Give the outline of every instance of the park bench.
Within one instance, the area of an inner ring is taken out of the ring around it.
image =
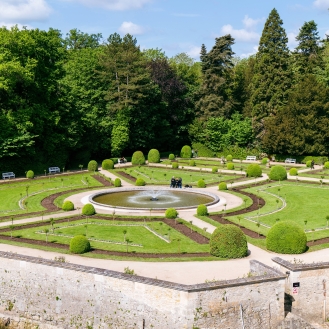
[[[246,159],[248,161],[256,161],[257,159],[257,157],[255,156],[247,156]]]
[[[296,164],[296,159],[286,158],[285,161],[285,163],[291,163]]]
[[[8,179],[12,178],[15,178],[15,174],[12,172],[5,172],[7,173],[2,173],[2,177],[3,179],[10,178]]]
[[[60,168],[58,167],[49,167],[49,174],[56,173],[60,173]]]

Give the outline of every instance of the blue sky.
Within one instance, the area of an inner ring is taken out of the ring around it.
[[[230,33],[235,38],[236,42],[233,48],[237,56],[246,57],[256,51],[261,33],[266,19],[270,11],[275,7],[278,11],[283,21],[289,40],[289,46],[294,49],[296,36],[303,22],[313,20],[318,24],[319,36],[324,37],[325,33],[329,33],[329,0],[203,0],[37,0],[0,0],[0,24],[7,26],[16,24],[33,28],[47,29],[51,27],[61,30],[64,36],[71,29],[75,28],[88,33],[102,33],[105,40],[110,34],[117,32],[121,34],[131,33],[136,37],[141,48],[161,48],[170,57],[184,51],[197,60],[202,42],[210,51],[216,37]]]

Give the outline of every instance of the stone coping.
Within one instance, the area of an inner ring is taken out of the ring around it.
[[[249,277],[230,280],[225,280],[199,284],[187,285],[161,280],[149,278],[141,276],[122,273],[121,272],[86,266],[69,263],[65,263],[41,258],[22,255],[10,252],[0,252],[0,258],[4,258],[48,266],[98,275],[110,277],[133,282],[156,286],[169,289],[187,292],[199,292],[246,285],[268,282],[281,280],[287,278],[281,272],[263,264],[255,260],[250,261],[251,266],[259,267],[266,270],[263,275],[257,275]]]
[[[126,187],[114,188],[95,193],[89,196],[88,201],[93,204],[104,207],[128,210],[150,210],[150,208],[141,208],[131,207],[115,206],[99,203],[93,200],[94,197],[106,194],[125,192],[136,191],[150,191],[154,190],[169,191],[174,191],[180,193],[189,193],[205,195],[213,198],[214,200],[204,205],[209,206],[216,204],[220,201],[219,197],[215,194],[207,191],[200,191],[200,189],[186,188],[181,188],[159,187],[144,186],[142,187]],[[193,209],[197,208],[198,204],[194,206],[180,207],[175,207],[176,210],[180,210]],[[165,208],[152,208],[152,211],[165,210],[169,208],[167,207]]]
[[[309,264],[294,264],[279,257],[275,257],[271,259],[273,260],[272,261],[286,268],[291,271],[305,271],[321,269],[329,268],[329,262],[307,263]]]

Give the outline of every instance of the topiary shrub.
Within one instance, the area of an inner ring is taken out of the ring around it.
[[[268,163],[269,159],[267,158],[263,158],[261,162],[264,166],[265,165]]]
[[[286,170],[283,166],[279,165],[274,165],[276,166],[272,166],[269,174],[269,178],[272,180],[279,181],[287,179],[287,174]]]
[[[181,158],[191,158],[192,154],[192,150],[190,146],[186,145],[182,147],[181,152]]]
[[[296,168],[291,168],[289,171],[289,175],[292,176],[297,176],[298,174],[298,172]]]
[[[98,163],[94,160],[90,160],[92,161],[89,161],[88,166],[88,171],[97,171],[98,167]]]
[[[146,182],[141,178],[137,178],[136,183],[135,181],[135,186],[145,186],[146,184]]]
[[[226,161],[231,162],[233,159],[232,155],[227,155],[226,157]]]
[[[286,254],[299,254],[305,252],[307,248],[307,238],[305,233],[301,227],[293,221],[282,221],[284,222],[279,222],[272,226],[268,233],[266,240],[266,249],[279,253]]]
[[[324,163],[324,167],[325,169],[329,169],[329,162],[328,161]]]
[[[78,235],[71,239],[70,244],[70,251],[73,253],[78,254],[82,254],[86,252],[90,251],[90,243],[88,239],[84,236],[82,235]]]
[[[114,183],[114,187],[121,187],[122,186],[121,179],[119,178],[115,178]]]
[[[68,200],[64,202],[62,206],[62,210],[66,211],[70,211],[74,210],[74,206],[73,202],[72,202]]]
[[[306,167],[310,168],[312,163],[312,160],[308,160],[306,163]]]
[[[26,174],[26,178],[31,179],[35,178],[34,177],[34,172],[32,170],[28,170]]]
[[[227,187],[227,183],[225,182],[220,182],[219,185],[219,190],[227,190],[228,188]]]
[[[145,163],[145,159],[144,155],[142,151],[136,151],[133,153],[132,160],[132,165],[144,165]]]
[[[189,166],[195,166],[196,164],[195,165],[195,160],[190,160],[189,162]]]
[[[165,217],[169,219],[175,219],[178,215],[178,213],[176,209],[172,208],[168,208],[165,213]]]
[[[148,163],[159,163],[160,161],[160,154],[158,150],[156,149],[151,149],[148,154]]]
[[[218,167],[212,167],[212,173],[217,173],[218,171]]]
[[[175,160],[175,155],[173,154],[169,154],[169,160],[172,160],[170,161]]]
[[[208,214],[208,210],[206,205],[200,204],[197,208],[197,215],[202,216],[207,216]]]
[[[262,171],[261,167],[257,164],[249,164],[246,170],[247,177],[261,177],[262,175]]]
[[[247,256],[248,252],[247,240],[246,237],[240,228],[236,226],[231,224],[227,224],[219,227],[215,230],[211,236],[210,241],[210,254],[211,254],[217,257],[226,258],[230,259],[233,258],[241,258]]]
[[[227,164],[227,169],[230,170],[234,170],[235,166],[234,167],[234,163],[230,162],[228,163]]]
[[[114,162],[110,159],[106,159],[104,160],[103,160],[102,164],[102,168],[103,170],[107,170],[114,169]]]
[[[202,179],[200,179],[197,183],[197,187],[200,188],[205,188],[206,186],[206,184],[204,180]]]
[[[96,213],[95,210],[94,206],[92,204],[88,203],[89,204],[85,204],[82,209],[82,215],[89,216],[91,216],[95,214]]]
[[[172,165],[173,170],[174,169],[178,169],[179,165],[178,162],[173,162]]]

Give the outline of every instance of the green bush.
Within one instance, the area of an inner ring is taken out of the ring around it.
[[[145,159],[144,155],[142,151],[136,151],[133,153],[132,160],[132,165],[144,165],[145,163]]]
[[[148,154],[148,163],[159,163],[160,161],[160,154],[158,150],[156,149],[151,149]]]
[[[102,164],[102,168],[103,170],[107,170],[114,169],[114,162],[110,159],[106,159],[104,160],[103,160]]]
[[[175,160],[175,155],[173,154],[169,154],[169,160],[172,160],[170,161]]]
[[[225,182],[220,182],[219,185],[219,190],[227,190],[228,188],[227,187],[227,183]]]
[[[266,240],[266,249],[279,253],[286,254],[299,254],[305,252],[307,248],[307,238],[305,233],[301,227],[293,221],[282,221],[284,222],[279,222],[272,226],[268,233]]]
[[[228,163],[227,164],[227,169],[230,170],[234,170],[235,166],[234,167],[234,163],[230,162]]]
[[[292,176],[297,176],[298,174],[298,172],[296,168],[291,168],[289,171],[289,175]]]
[[[82,209],[82,215],[89,216],[91,216],[95,214],[96,212],[94,206],[92,204],[88,203],[89,204],[85,204]]]
[[[26,178],[31,179],[35,178],[34,177],[34,172],[32,170],[28,170],[26,174]]]
[[[121,187],[122,186],[121,179],[119,178],[115,178],[114,183],[114,187]]]
[[[272,166],[269,174],[269,178],[272,180],[279,181],[287,179],[287,174],[286,170],[283,166],[279,165],[274,165],[276,166]]]
[[[146,182],[141,178],[137,178],[136,183],[135,181],[135,186],[145,186],[146,184]]]
[[[208,210],[206,205],[200,204],[197,208],[197,215],[202,216],[207,216],[208,214]]]
[[[261,177],[262,175],[262,170],[260,166],[261,165],[255,164],[249,164],[246,170],[247,177]]]
[[[265,157],[265,159],[264,157],[261,162],[264,166],[265,165],[268,163],[269,159]]]
[[[197,151],[199,157],[216,157],[216,152],[214,152],[208,148],[204,145],[200,143],[192,143],[192,148]]]
[[[218,167],[212,167],[212,173],[217,173],[218,171]]]
[[[227,155],[226,157],[226,161],[231,162],[233,159],[232,155]]]
[[[195,160],[190,160],[189,162],[189,166],[195,166],[196,164],[195,165]]]
[[[168,208],[165,212],[165,217],[169,219],[175,219],[178,215],[178,213],[176,209],[172,208]]]
[[[98,167],[98,163],[94,160],[90,160],[92,161],[89,161],[88,166],[88,171],[97,171]]]
[[[178,169],[179,165],[178,162],[173,162],[172,165],[173,170],[174,169]]]
[[[324,163],[324,167],[325,169],[329,169],[329,162],[328,161]]]
[[[72,202],[68,200],[64,202],[62,206],[62,210],[66,211],[70,211],[74,210],[74,206],[73,202]]]
[[[210,239],[210,253],[215,256],[218,257],[231,259],[234,258],[241,258],[247,256],[248,252],[247,240],[246,237],[240,228],[236,226],[231,224],[227,224],[219,227],[214,231]]]
[[[310,168],[312,163],[312,160],[308,160],[306,163],[306,167]]]
[[[70,244],[70,251],[73,253],[78,254],[82,254],[86,252],[90,251],[90,243],[86,237],[82,235],[78,235],[71,239]]]
[[[205,188],[206,186],[206,184],[204,180],[202,179],[200,179],[197,183],[197,187],[200,188]]]
[[[186,145],[182,147],[181,152],[180,154],[181,158],[191,158],[192,154],[192,150],[190,146]]]

